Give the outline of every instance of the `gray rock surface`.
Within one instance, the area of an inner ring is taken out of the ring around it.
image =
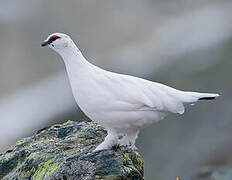
[[[201,169],[198,173],[193,179],[194,180],[232,180],[232,167],[220,166],[216,167],[206,167]]]
[[[4,153],[0,155],[0,179],[7,180],[44,180],[92,180],[96,179],[107,180],[137,180],[144,179],[143,174],[144,162],[141,156],[138,152],[132,151],[124,147],[120,147],[113,150],[105,150],[97,152],[92,152],[99,143],[101,143],[106,135],[106,131],[102,127],[91,122],[79,122],[67,121],[66,123],[52,126],[52,127],[42,129],[33,136],[25,138],[17,142],[16,145],[9,149]]]

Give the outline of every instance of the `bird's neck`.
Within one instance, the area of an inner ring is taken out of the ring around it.
[[[67,47],[63,49],[61,50],[63,51],[58,52],[61,56],[63,58],[64,64],[65,64],[68,75],[71,76],[74,74],[80,73],[82,71],[88,69],[91,65],[85,58],[82,54],[81,52],[73,42],[72,44]]]

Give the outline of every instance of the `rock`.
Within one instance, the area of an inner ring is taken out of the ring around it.
[[[232,169],[231,167],[219,166],[217,167],[205,167],[201,169],[193,179],[194,180],[232,180]]]
[[[4,153],[0,155],[0,179],[7,180],[69,180],[128,180],[140,180],[144,179],[143,174],[144,162],[140,154],[125,147],[119,147],[116,151],[110,150],[105,150],[96,152],[92,152],[99,143],[101,143],[106,135],[106,131],[102,127],[91,122],[78,122],[67,121],[66,123],[59,125],[55,125],[49,128],[45,128],[39,131],[34,136],[25,138],[17,142],[16,145],[11,148]]]

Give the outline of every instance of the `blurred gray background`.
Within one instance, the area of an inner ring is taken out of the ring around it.
[[[232,52],[232,2],[228,0],[128,0],[106,0],[71,0],[67,1],[59,0],[0,0],[0,114],[1,118],[0,133],[0,151],[4,151],[21,138],[31,135],[41,128],[56,123],[60,123],[69,119],[78,121],[86,119],[75,103],[61,58],[48,48],[41,48],[40,44],[52,32],[63,32],[69,34],[78,45],[87,59],[92,63],[111,71],[128,74],[160,82],[179,89],[206,92],[217,92],[224,95],[212,102],[203,102],[187,109],[184,115],[172,115],[160,122],[142,131],[137,142],[137,146],[145,159],[145,173],[146,179],[174,179],[179,176],[184,180],[190,179],[200,167],[211,165],[221,165],[230,166],[232,162],[231,149],[232,145],[232,86],[231,82]]]

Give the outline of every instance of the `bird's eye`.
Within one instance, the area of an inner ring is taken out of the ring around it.
[[[50,41],[54,41],[59,38],[61,37],[54,35],[49,38]]]

